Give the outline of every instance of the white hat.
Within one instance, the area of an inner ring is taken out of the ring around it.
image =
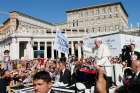
[[[86,86],[82,83],[78,82],[77,84],[76,82],[76,86],[78,90],[85,90],[86,88]]]

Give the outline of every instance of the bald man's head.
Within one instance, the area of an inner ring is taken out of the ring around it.
[[[140,61],[138,60],[134,60],[136,61],[132,61],[132,69],[135,71],[133,72],[137,72],[140,71]]]
[[[95,40],[95,44],[98,49],[102,43],[102,39],[100,38],[96,38]]]

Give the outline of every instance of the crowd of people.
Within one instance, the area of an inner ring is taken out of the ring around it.
[[[140,53],[136,51],[134,51],[135,45],[136,44],[130,44],[129,46],[129,50],[123,50],[127,48],[122,49],[122,53],[120,56],[112,57],[111,56],[109,52],[109,50],[102,42],[101,38],[97,38],[95,41],[96,48],[94,50],[93,56],[88,58],[83,58],[79,59],[74,56],[69,56],[69,58],[68,59],[64,57],[57,59],[51,59],[37,58],[32,60],[28,60],[22,56],[21,60],[16,60],[12,61],[7,57],[5,57],[3,64],[0,65],[0,93],[7,93],[7,86],[11,86],[9,88],[13,86],[18,85],[30,83],[33,83],[33,88],[34,86],[35,93],[56,93],[51,90],[51,89],[53,85],[57,82],[61,82],[66,86],[70,86],[76,83],[76,82],[80,82],[84,84],[87,88],[91,89],[93,85],[94,87],[94,92],[97,93],[109,93],[109,89],[114,88],[115,88],[114,93],[140,93],[140,89],[138,88],[140,84]],[[114,78],[119,78],[119,83],[117,83],[118,81],[113,80],[113,73],[114,75],[112,68],[114,64],[118,64],[121,65],[122,69],[122,74]],[[6,50],[4,53],[6,55],[10,52]]]

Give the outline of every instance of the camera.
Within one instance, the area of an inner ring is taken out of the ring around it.
[[[131,48],[130,45],[124,45],[122,51],[123,52],[131,52]]]

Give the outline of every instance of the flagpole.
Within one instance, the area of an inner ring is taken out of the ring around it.
[[[68,39],[62,32],[62,31],[57,29],[56,32],[54,43],[54,49],[56,49],[58,51],[57,56],[58,57],[60,58],[61,57],[61,53],[68,54],[69,52],[69,44],[67,43],[69,43]]]

